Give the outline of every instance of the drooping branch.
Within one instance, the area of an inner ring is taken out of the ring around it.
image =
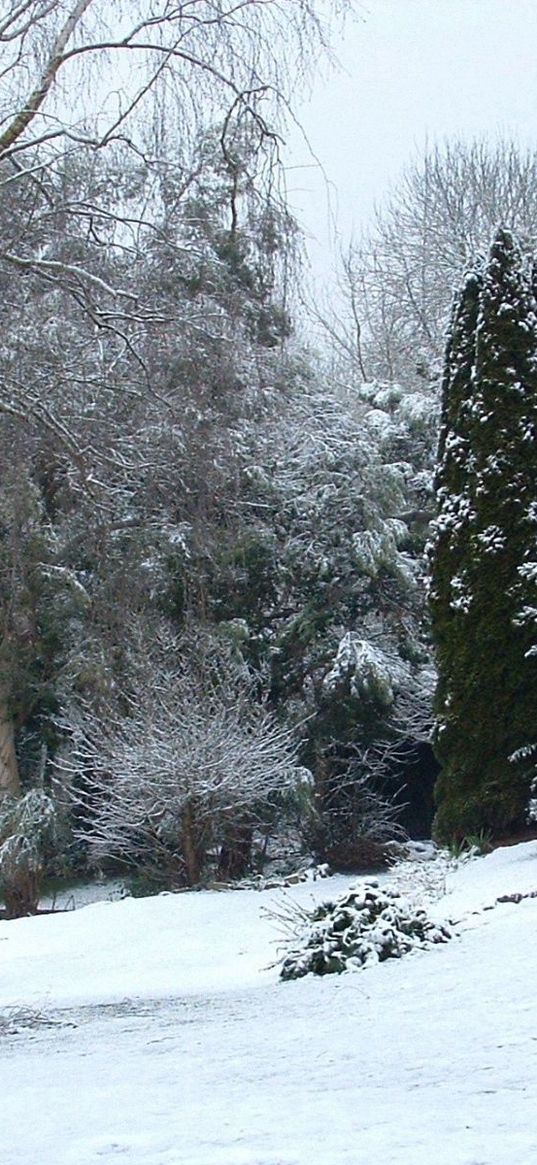
[[[54,43],[52,50],[39,81],[23,107],[17,114],[0,138],[0,158],[4,156],[10,148],[24,133],[38,112],[54,84],[57,74],[65,59],[64,54],[67,45],[76,28],[93,0],[78,0]]]

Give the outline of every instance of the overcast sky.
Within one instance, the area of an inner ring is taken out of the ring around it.
[[[329,270],[334,249],[334,222],[343,241],[368,222],[374,206],[396,180],[407,161],[421,152],[427,141],[431,144],[446,138],[508,135],[537,148],[537,0],[364,0],[356,5],[357,17],[347,25],[344,39],[335,45],[341,69],[318,78],[310,98],[299,106],[297,112],[314,154],[323,166],[329,187],[297,132],[290,135],[287,157],[289,199],[308,235],[308,248],[315,273],[324,275]]]

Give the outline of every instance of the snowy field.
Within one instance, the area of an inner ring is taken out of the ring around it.
[[[537,841],[471,861],[447,876],[446,893],[430,906],[436,919],[455,919],[457,935],[450,943],[350,974],[281,984],[273,963],[278,937],[270,911],[280,900],[276,891],[204,892],[93,904],[75,912],[0,924],[0,1162],[7,1165],[407,1165],[537,1165],[537,1033],[535,997],[537,958],[537,898],[494,905],[501,894],[537,892]],[[341,877],[294,887],[285,894],[304,905],[341,893],[353,880]],[[423,897],[431,869],[403,869],[399,878]]]

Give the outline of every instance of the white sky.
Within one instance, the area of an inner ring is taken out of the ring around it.
[[[345,36],[335,47],[342,69],[318,78],[309,99],[298,106],[297,116],[327,177],[316,167],[298,131],[289,135],[287,180],[290,203],[308,235],[308,250],[315,273],[327,275],[337,244],[334,225],[342,242],[361,229],[407,162],[426,146],[447,137],[512,136],[523,145],[537,146],[537,0],[358,0],[356,18],[347,25]]]

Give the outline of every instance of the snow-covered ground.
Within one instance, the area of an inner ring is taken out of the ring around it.
[[[537,898],[494,905],[501,894],[537,892],[537,841],[474,860],[447,875],[446,893],[430,906],[437,919],[456,919],[457,937],[447,944],[344,976],[280,983],[274,966],[277,936],[271,910],[281,900],[276,891],[204,892],[93,904],[75,912],[0,924],[0,1162],[7,1165],[311,1165],[537,1165],[537,1033],[535,995],[537,956]],[[340,894],[353,880],[341,877],[289,888],[285,896],[304,905]],[[401,870],[398,879],[426,899],[431,871],[424,866]]]

